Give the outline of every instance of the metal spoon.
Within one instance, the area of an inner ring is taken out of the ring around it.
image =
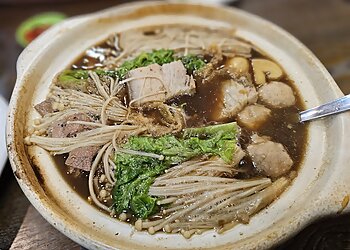
[[[350,94],[345,96],[337,99],[322,105],[303,111],[299,113],[300,118],[300,122],[303,122],[312,120],[331,115],[343,112],[349,110],[350,110]]]

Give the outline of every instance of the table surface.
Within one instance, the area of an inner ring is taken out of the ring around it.
[[[235,3],[236,7],[258,15],[277,24],[288,31],[304,43],[308,48],[312,50],[331,73],[344,93],[350,93],[350,0],[242,0]],[[0,180],[0,249],[81,249],[78,245],[61,234],[45,221],[30,204],[21,191],[8,163]],[[89,1],[45,0],[47,1],[32,0],[30,5],[28,1],[12,0],[0,0],[0,46],[1,50],[0,63],[0,93],[9,99],[15,80],[15,63],[21,49],[16,43],[14,37],[15,30],[19,23],[31,15],[45,11],[60,11],[65,13],[69,16],[96,11],[122,2],[113,0]],[[276,247],[278,249],[350,249],[350,214],[343,214],[323,219],[315,222],[287,241]]]

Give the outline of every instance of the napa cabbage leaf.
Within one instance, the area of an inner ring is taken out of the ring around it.
[[[145,219],[159,209],[156,203],[158,197],[152,197],[148,195],[149,188],[156,177],[164,173],[167,168],[181,163],[194,157],[205,155],[209,156],[214,155],[221,157],[227,163],[231,163],[237,146],[237,136],[239,129],[236,123],[232,122],[227,124],[215,125],[199,128],[192,128],[184,129],[182,133],[176,136],[172,134],[165,135],[157,138],[144,136],[131,136],[122,147],[122,149],[152,153],[162,156],[161,159],[147,156],[125,153],[117,152],[114,161],[116,166],[115,173],[116,182],[112,194],[114,202],[113,208],[119,213],[126,211],[131,211],[136,217]]]

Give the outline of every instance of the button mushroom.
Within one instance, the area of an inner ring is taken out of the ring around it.
[[[283,73],[281,67],[275,63],[269,60],[265,59],[253,59],[252,62],[253,69],[255,81],[256,84],[259,85],[266,83],[267,80],[275,80],[280,79],[283,75]]]
[[[227,66],[229,71],[233,73],[248,73],[249,69],[249,63],[248,59],[247,59],[243,57],[233,57],[235,58],[231,58],[227,61],[226,66]]]

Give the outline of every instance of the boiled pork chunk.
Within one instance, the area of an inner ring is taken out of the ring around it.
[[[131,79],[127,84],[130,101],[139,104],[152,101],[159,101],[164,102],[164,101],[180,95],[189,94],[193,94],[195,91],[195,83],[192,77],[188,76],[185,68],[181,61],[177,61],[160,66],[157,64],[153,64],[148,66],[135,69],[129,72],[129,78]]]
[[[246,105],[253,104],[257,101],[258,97],[257,91],[256,91],[254,86],[246,86],[234,80],[227,80],[222,83],[223,100],[220,106],[220,111],[215,120],[224,120],[236,116]]]
[[[291,168],[293,164],[293,161],[286,150],[282,144],[274,142],[265,137],[261,137],[254,135],[252,137],[253,143],[247,147],[247,151],[257,169],[265,174],[266,176],[275,178],[280,176],[288,172]]]
[[[177,96],[189,94],[193,94],[195,90],[195,83],[192,77],[188,76],[186,70],[186,69],[181,61],[176,61],[174,62],[162,65],[162,74],[163,80],[166,85],[167,92],[166,95],[166,99],[170,99]]]
[[[164,102],[166,98],[166,86],[163,80],[162,73],[162,66],[157,64],[153,64],[146,67],[143,67],[132,70],[129,72],[129,76],[132,80],[127,83],[128,90],[129,96],[131,102],[135,102],[139,104],[151,101],[159,101]]]

